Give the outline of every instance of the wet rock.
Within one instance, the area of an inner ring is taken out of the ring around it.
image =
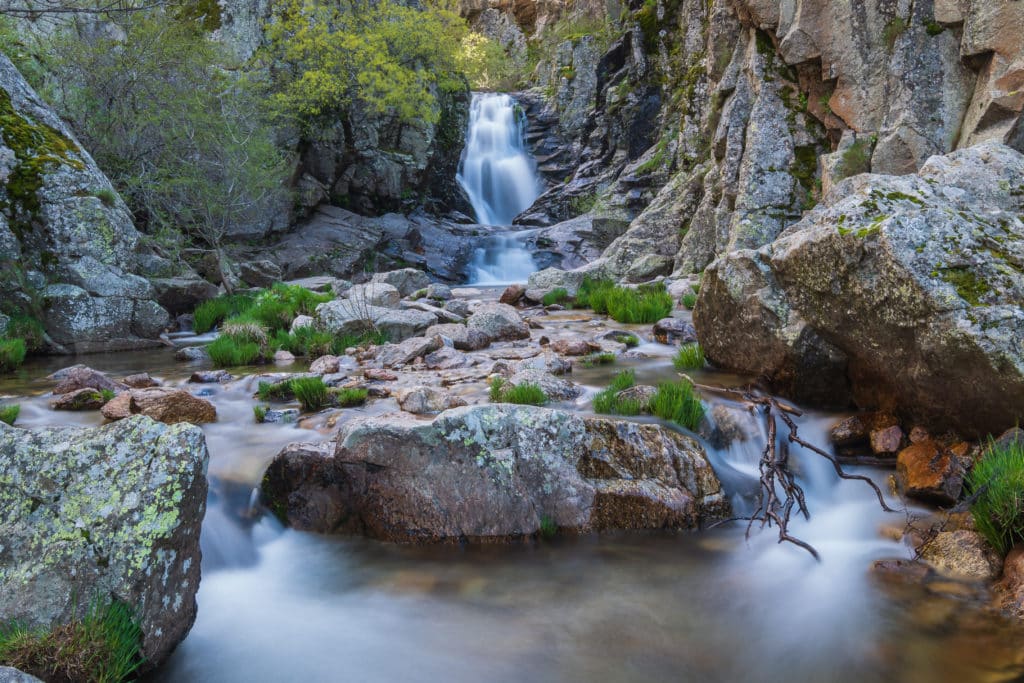
[[[121,382],[128,387],[133,388],[146,388],[160,385],[160,382],[151,377],[148,373],[137,373],[123,378]]]
[[[927,565],[920,562],[902,559],[884,559],[873,562],[871,570],[874,575],[886,581],[918,585],[927,578],[931,571]]]
[[[551,401],[570,401],[575,399],[583,393],[582,388],[570,381],[555,376],[542,370],[530,368],[517,369],[509,378],[510,383],[518,385],[527,383],[539,386]]]
[[[309,369],[311,373],[320,374],[331,374],[339,372],[341,364],[338,356],[332,355],[326,355],[318,358],[312,362]]]
[[[431,314],[441,323],[460,324],[466,322],[465,317],[456,314],[443,308],[421,301],[403,301],[400,306],[405,309],[417,310]]]
[[[346,298],[355,306],[394,308],[400,303],[402,296],[397,288],[389,284],[377,282],[355,285],[347,291]]]
[[[175,356],[175,360],[187,362],[196,362],[206,360],[209,358],[207,351],[204,347],[194,346],[192,347],[184,347],[176,351]]]
[[[4,666],[0,666],[0,683],[44,683],[40,679],[12,667]]]
[[[930,440],[931,436],[927,430],[920,426],[914,426],[908,436],[910,443],[917,444]]]
[[[264,423],[271,423],[288,424],[295,423],[299,418],[301,412],[297,409],[276,409],[267,411],[264,417]]]
[[[576,339],[572,340],[564,339],[554,341],[550,344],[550,348],[557,353],[566,356],[584,356],[592,353],[601,351],[601,346],[588,341]]]
[[[50,401],[50,407],[54,410],[76,411],[99,410],[104,405],[106,401],[101,393],[95,389],[87,388],[84,388],[57,395],[56,398]]]
[[[923,547],[921,557],[940,574],[948,578],[971,581],[990,581],[998,576],[1002,566],[998,556],[979,533],[966,530],[940,532],[935,538]]]
[[[416,414],[438,413],[449,409],[467,405],[463,399],[433,387],[421,386],[400,389],[394,394],[401,409],[406,412]]]
[[[995,445],[1001,448],[1005,448],[1015,444],[1020,444],[1024,445],[1024,429],[1017,427],[1009,429],[1005,432],[995,441]]]
[[[898,419],[894,416],[884,413],[863,413],[844,418],[830,428],[830,439],[835,446],[841,447],[854,446],[862,444],[868,444],[871,432],[875,430],[881,430],[898,425]]]
[[[443,344],[440,336],[432,337],[416,337],[408,339],[398,344],[385,344],[379,348],[376,358],[385,368],[393,368],[406,365],[441,348]]]
[[[598,336],[598,340],[605,340],[625,344],[633,343],[641,338],[638,335],[624,330],[610,330]]]
[[[522,299],[526,291],[526,287],[520,283],[507,286],[499,298],[500,303],[514,306]]]
[[[964,471],[961,458],[966,452],[965,444],[961,445],[959,453],[933,440],[927,440],[910,446],[899,453],[897,460],[897,478],[902,491],[906,496],[944,506],[955,504],[962,490]]]
[[[100,391],[105,390],[117,393],[127,389],[127,385],[108,379],[105,374],[87,367],[82,366],[67,369],[57,386],[53,390],[53,394],[58,395],[77,391],[84,388],[88,388]]]
[[[207,495],[206,467],[208,456],[202,430],[189,425],[166,426],[140,416],[94,429],[62,427],[25,430],[0,426],[0,480],[20,482],[17,487],[5,487],[0,495],[0,525],[4,530],[4,561],[0,576],[0,613],[31,628],[47,628],[69,620],[75,608],[81,609],[83,596],[110,595],[126,602],[134,610],[143,632],[143,654],[152,666],[161,663],[187,634],[195,618],[200,574],[200,531]]]
[[[466,325],[454,324],[431,325],[424,334],[429,337],[437,336],[451,340],[453,347],[462,351],[474,351],[484,349],[490,345],[490,339],[484,332],[471,328]]]
[[[189,381],[191,383],[221,383],[230,381],[233,377],[227,370],[210,370],[208,371],[198,371],[191,374]]]
[[[185,422],[196,424],[215,422],[217,418],[216,408],[208,401],[194,396],[187,391],[171,388],[158,387],[146,389],[131,390],[120,395],[103,406],[102,413],[108,420],[120,420],[132,415],[141,414],[167,424],[173,424]]]
[[[641,405],[643,410],[645,410],[654,396],[657,392],[657,388],[649,385],[636,385],[619,392],[615,395],[618,399],[628,401],[636,401]]]
[[[467,327],[472,330],[477,330],[493,341],[509,341],[530,338],[529,328],[517,311],[511,305],[499,304],[485,304],[477,308],[468,320]]]
[[[261,487],[265,502],[295,529],[363,534],[385,540],[418,542],[511,539],[538,533],[543,522],[571,532],[623,528],[691,528],[727,515],[729,507],[707,458],[696,441],[658,426],[583,417],[570,413],[523,406],[493,405],[457,408],[443,413],[430,422],[399,415],[359,419],[344,426],[334,457],[296,447],[286,448],[272,463]]]
[[[531,358],[524,359],[515,363],[514,367],[510,369],[509,375],[518,371],[529,370],[536,370],[556,375],[562,375],[573,372],[573,362],[568,360],[556,354],[548,351],[544,351]]]
[[[685,320],[678,318],[666,318],[655,323],[652,329],[652,333],[656,341],[663,344],[685,344],[692,343],[697,341],[697,334],[693,325]]]
[[[409,268],[386,272],[374,274],[370,281],[374,283],[382,283],[396,288],[402,297],[410,296],[419,290],[429,287],[431,283],[429,276],[420,270]]]
[[[1000,608],[1017,616],[1024,615],[1024,546],[1018,545],[1011,549],[1004,560],[1002,572],[1002,578],[995,588]]]
[[[899,452],[905,440],[905,436],[902,430],[899,426],[894,425],[886,428],[872,430],[869,435],[869,441],[872,452],[876,455],[890,455]]]

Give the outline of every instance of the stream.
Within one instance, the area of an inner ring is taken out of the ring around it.
[[[869,572],[872,560],[910,555],[885,529],[903,527],[903,515],[882,513],[870,490],[857,482],[839,482],[824,460],[796,449],[793,455],[813,518],[791,524],[791,531],[815,546],[824,558],[820,564],[794,545],[777,545],[775,531],[754,529],[745,541],[745,523],[694,533],[614,533],[491,546],[408,546],[287,531],[253,507],[253,492],[270,460],[286,442],[328,440],[327,411],[293,425],[253,424],[254,377],[222,385],[187,385],[216,404],[220,421],[204,426],[210,450],[210,499],[202,537],[204,559],[198,618],[189,636],[155,677],[156,681],[580,681],[1020,681],[1024,664],[1022,629],[977,608],[982,598],[969,586],[947,582],[921,587],[879,580]],[[52,412],[47,406],[48,375],[71,359],[30,360],[18,376],[0,381],[0,396],[18,396],[23,408],[19,426],[101,423],[99,413]],[[762,442],[756,436],[722,449],[705,447],[737,510],[750,509]],[[558,407],[587,411],[589,398],[618,370],[633,366],[641,383],[672,377],[671,347],[645,341],[637,350],[643,357],[574,372],[573,379],[588,388],[581,400]],[[181,384],[204,363],[178,363],[169,350],[90,356],[81,360],[116,377],[145,370],[171,385]],[[595,315],[567,311],[538,318],[549,336],[593,335]],[[800,420],[802,436],[821,444],[835,415],[809,414]],[[392,399],[342,411],[342,419],[396,409]],[[738,379],[708,371],[698,375],[703,384],[730,384]],[[862,468],[885,489],[889,472]],[[600,323],[648,335],[650,327]],[[483,289],[480,298],[496,298],[500,289]]]

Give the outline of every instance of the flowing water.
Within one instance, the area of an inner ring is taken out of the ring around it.
[[[267,463],[286,442],[326,440],[330,435],[322,415],[293,426],[252,423],[254,377],[230,385],[188,386],[216,403],[221,420],[204,428],[210,448],[211,494],[202,537],[204,558],[198,618],[192,631],[155,679],[165,682],[342,681],[851,681],[1021,681],[1024,632],[974,607],[978,600],[970,588],[948,583],[944,589],[885,584],[868,573],[873,559],[907,556],[909,550],[880,531],[887,525],[902,527],[903,517],[882,512],[868,489],[855,482],[840,482],[819,457],[797,450],[792,454],[812,512],[812,520],[795,522],[791,530],[820,550],[821,564],[794,546],[777,544],[772,529],[744,538],[745,524],[694,533],[619,533],[480,547],[391,545],[357,538],[329,537],[284,530],[253,506],[253,492]],[[0,396],[20,396],[23,426],[59,423],[99,424],[98,413],[56,413],[46,408],[47,374],[64,363],[53,359],[32,362],[18,378],[0,381]],[[763,433],[753,420],[746,439],[708,452],[737,510],[750,509]],[[116,376],[144,370],[178,385],[198,366],[173,362],[170,350],[88,357],[86,363]],[[591,396],[617,369],[633,366],[641,383],[672,377],[671,348],[646,342],[637,349],[648,357],[573,373]],[[587,315],[567,312],[542,318],[547,336],[593,334]],[[802,436],[823,444],[830,415],[808,415],[800,420]],[[345,418],[395,408],[391,400],[344,412]],[[730,383],[734,378],[704,372],[701,383]],[[866,470],[885,488],[886,471]],[[567,408],[586,410],[587,396]]]
[[[541,184],[536,172],[536,164],[526,149],[524,139],[526,120],[515,100],[506,94],[490,93],[473,93],[467,141],[457,179],[468,195],[478,222],[486,226],[509,227],[516,216],[529,207],[540,194]],[[470,267],[470,282],[477,284],[506,284],[525,280],[537,267],[531,254],[524,246],[529,231],[512,232],[502,230],[489,237],[481,248],[477,249]]]

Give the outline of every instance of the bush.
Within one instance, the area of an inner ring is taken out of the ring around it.
[[[542,388],[536,384],[528,382],[519,385],[511,384],[499,377],[495,377],[490,384],[490,400],[493,402],[540,406],[545,405],[549,400]]]
[[[98,598],[91,603],[84,617],[50,629],[30,629],[14,622],[0,626],[0,662],[49,681],[93,681],[101,683],[119,683],[133,678],[133,674],[144,661],[141,652],[142,632],[129,607],[120,601],[101,602]]]
[[[330,404],[329,389],[321,377],[301,377],[290,380],[290,388],[299,402],[303,412],[315,412]]]
[[[686,381],[665,382],[658,385],[657,392],[652,398],[650,404],[650,410],[652,414],[662,419],[676,423],[692,431],[697,429],[704,415],[704,407],[692,384]]]
[[[0,421],[8,425],[13,425],[20,414],[20,410],[21,406],[18,404],[11,404],[6,406],[0,407]]]
[[[674,307],[674,302],[671,296],[667,292],[663,284],[644,286],[633,289],[622,287],[615,287],[607,295],[607,304],[608,314],[616,321],[630,324],[641,323],[648,324],[653,323],[669,315]]]
[[[1015,544],[1024,540],[1024,443],[1018,441],[1007,445],[991,445],[982,459],[975,464],[966,481],[967,490],[971,497],[977,497],[971,508],[976,528],[996,550],[1005,555]]]
[[[556,288],[542,297],[542,302],[544,306],[560,305],[564,303],[569,297],[567,290],[563,288]]]
[[[336,402],[342,408],[352,407],[362,405],[366,400],[368,396],[368,390],[359,388],[343,388],[335,390],[334,394]]]
[[[593,408],[596,413],[605,414],[613,414],[627,416],[633,416],[641,414],[646,407],[639,399],[622,399],[617,395],[621,392],[635,386],[635,374],[633,370],[627,370],[617,374],[607,388],[596,394],[593,400]]]
[[[26,345],[24,340],[19,338],[13,339],[0,339],[0,371],[12,371],[20,367],[24,361],[27,351]]]
[[[673,364],[677,370],[694,370],[704,368],[706,361],[702,347],[697,343],[691,343],[681,346],[673,358]]]
[[[234,338],[229,336],[220,336],[207,346],[207,351],[215,366],[222,368],[249,365],[255,363],[261,356],[260,346],[254,342],[238,341]]]

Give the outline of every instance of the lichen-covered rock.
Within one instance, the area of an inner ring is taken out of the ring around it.
[[[483,332],[463,324],[449,324],[434,325],[427,329],[425,335],[429,337],[438,336],[451,340],[453,347],[463,351],[473,351],[483,349],[490,345],[490,338]]]
[[[195,618],[200,574],[200,528],[205,508],[207,451],[202,431],[190,425],[167,426],[140,416],[95,429],[62,427],[26,430],[0,426],[0,615],[5,620],[18,620],[31,627],[47,627],[65,621],[94,595],[113,596],[132,606],[143,630],[143,653],[151,665],[160,663],[186,635]]]
[[[287,448],[270,464],[261,489],[270,508],[296,528],[327,532],[360,533],[380,539],[398,541],[509,540],[537,533],[544,523],[572,532],[622,528],[693,528],[728,515],[729,505],[699,443],[678,433],[658,427],[526,406],[494,405],[459,408],[445,412],[429,422],[396,415],[361,419],[345,426],[333,456]]]
[[[406,412],[418,415],[432,413],[439,413],[449,409],[466,405],[466,400],[434,387],[420,386],[399,389],[394,395],[401,409]]]
[[[101,392],[91,388],[84,388],[57,395],[56,398],[50,401],[50,407],[55,410],[79,411],[92,410],[99,410],[106,402]]]
[[[583,392],[581,387],[570,381],[556,376],[544,369],[539,369],[526,364],[516,367],[509,377],[509,382],[516,385],[531,384],[539,387],[551,401],[570,401],[580,396]]]
[[[826,201],[767,248],[732,253],[716,261],[705,274],[693,320],[709,360],[726,368],[763,375],[777,388],[793,396],[809,385],[833,390],[833,397],[851,394],[861,408],[895,408],[916,423],[940,432],[953,428],[967,435],[998,433],[1018,422],[1024,401],[1024,186],[1024,155],[994,142],[929,160],[918,175],[896,177],[863,175],[840,184]]]
[[[381,283],[395,287],[402,297],[407,297],[422,289],[426,289],[431,283],[429,276],[422,271],[412,268],[406,268],[397,270],[373,274],[371,283]]]
[[[334,335],[359,334],[373,327],[387,334],[389,339],[396,343],[421,334],[429,327],[437,323],[437,316],[421,311],[384,308],[370,305],[349,299],[332,301],[319,305],[316,310],[317,317],[322,327]]]
[[[0,197],[3,207],[0,223],[0,262],[18,263],[28,282],[41,281],[37,293],[24,292],[21,281],[0,281],[6,293],[14,300],[32,295],[43,298],[42,321],[52,343],[50,350],[59,353],[91,352],[152,346],[170,317],[156,301],[156,294],[149,282],[139,275],[140,236],[133,226],[130,212],[96,164],[57,115],[42,102],[5,55],[0,55],[0,112],[3,134],[0,144]]]
[[[493,303],[479,306],[468,319],[467,325],[470,330],[477,330],[493,341],[508,341],[530,338],[529,328],[515,308],[506,304]]]
[[[40,679],[14,668],[5,666],[0,666],[0,683],[43,683]]]
[[[922,548],[921,557],[941,574],[951,578],[974,581],[989,581],[997,577],[1002,567],[999,557],[979,533],[969,530],[957,530],[955,531],[942,531]]]
[[[402,297],[399,290],[392,285],[382,282],[372,282],[367,284],[355,285],[347,291],[346,296],[354,305],[393,308],[397,307]]]

